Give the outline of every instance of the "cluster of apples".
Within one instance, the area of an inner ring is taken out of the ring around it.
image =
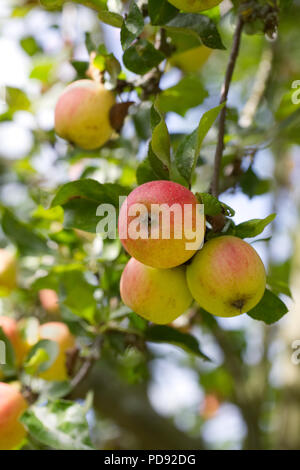
[[[194,299],[207,311],[217,316],[230,317],[249,311],[260,301],[265,291],[266,277],[264,265],[253,247],[241,239],[233,236],[220,236],[203,243],[205,232],[205,219],[204,215],[197,220],[195,214],[199,207],[198,199],[190,190],[175,182],[161,180],[143,184],[132,191],[122,205],[119,216],[119,235],[125,250],[132,256],[122,273],[120,285],[121,298],[126,305],[139,315],[155,323],[161,324],[170,323],[187,310]],[[128,228],[137,217],[130,208],[142,205],[151,212],[151,206],[158,204],[169,209],[175,204],[182,206],[189,205],[194,210],[190,229],[197,232],[199,244],[195,249],[186,249],[191,239],[190,234],[183,230],[184,219],[178,220],[170,216],[170,236],[164,239],[162,230],[163,220],[161,213],[156,219],[151,217],[139,218],[140,237],[130,236]],[[151,237],[153,224],[158,225],[158,237]],[[180,239],[175,236],[179,233],[184,234]],[[149,236],[143,237],[143,233]]]
[[[24,427],[20,422],[20,417],[26,409],[28,405],[20,390],[20,386],[19,382],[7,383],[0,381],[0,450],[11,450],[17,448],[22,442],[26,435],[26,431]],[[38,374],[38,377],[50,381],[60,381],[67,380],[68,374],[66,365],[67,351],[75,346],[75,339],[65,324],[61,322],[50,322],[39,326],[35,341],[36,342],[42,339],[46,339],[54,341],[58,344],[58,354],[52,365],[45,371]],[[0,316],[0,326],[13,347],[16,359],[17,368],[21,368],[29,351],[34,344],[22,336],[21,324],[11,317],[4,316]],[[3,380],[3,374],[0,367],[0,380]]]

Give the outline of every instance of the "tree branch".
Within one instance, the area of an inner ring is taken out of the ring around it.
[[[233,44],[226,72],[225,79],[222,89],[220,103],[221,104],[227,101],[228,94],[230,85],[232,79],[233,73],[238,55],[241,40],[241,36],[243,28],[244,23],[242,19],[243,18],[239,18],[235,32],[233,42]],[[215,154],[214,167],[214,171],[211,189],[212,194],[216,197],[218,197],[219,191],[219,179],[222,156],[224,148],[225,123],[226,117],[226,106],[224,106],[220,113],[218,136],[218,140]]]

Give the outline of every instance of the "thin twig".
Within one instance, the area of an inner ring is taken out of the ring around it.
[[[222,90],[221,94],[220,103],[221,104],[227,101],[228,94],[230,85],[232,79],[233,73],[238,55],[241,39],[242,30],[244,25],[243,20],[239,18],[235,32],[234,37],[233,44],[226,72],[225,79]],[[220,113],[218,136],[218,140],[215,154],[214,167],[214,171],[211,189],[212,194],[216,197],[218,197],[219,191],[219,179],[221,163],[224,146],[225,125],[226,115],[226,106],[224,106]]]
[[[95,361],[99,359],[99,351],[102,339],[101,336],[97,336],[93,345],[92,348],[90,356],[84,360],[83,364],[74,377],[72,378],[71,383],[72,390],[73,390],[85,379],[93,365]]]

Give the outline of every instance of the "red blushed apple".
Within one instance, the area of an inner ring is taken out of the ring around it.
[[[194,194],[182,185],[169,181],[161,180],[146,183],[133,190],[126,199],[121,208],[119,218],[119,233],[120,239],[126,251],[132,256],[145,265],[163,269],[171,268],[182,264],[194,255],[203,242],[205,230],[205,219],[200,206]]]
[[[264,266],[259,256],[253,247],[240,238],[232,236],[221,236],[208,241],[193,259],[191,263],[187,268],[187,282],[192,295],[199,305],[212,314],[222,317],[231,317],[247,312],[256,306],[261,299],[264,293],[266,284],[266,275]]]
[[[185,275],[185,267],[181,266],[170,269],[158,269],[147,266],[141,263],[132,257],[123,271],[120,283],[120,291],[123,302],[136,313],[146,319],[158,324],[165,324],[170,323],[186,311],[192,302],[192,298],[187,285]]]
[[[0,450],[12,450],[21,444],[26,435],[26,431],[22,424],[18,421],[20,417],[27,408],[27,403],[19,391],[14,387],[6,383],[0,382]]]
[[[95,149],[100,147],[113,135],[113,129],[110,122],[110,111],[115,103],[115,98],[112,92],[106,89],[103,84],[92,80],[85,79],[74,82],[67,86],[57,102],[55,110],[55,129],[57,134],[61,137],[75,144],[84,149]]]
[[[41,289],[39,292],[39,296],[40,302],[42,306],[48,313],[53,314],[57,314],[59,311],[59,301],[58,296],[55,290],[51,289]]]

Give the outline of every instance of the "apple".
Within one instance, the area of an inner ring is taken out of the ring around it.
[[[110,111],[115,103],[115,98],[112,92],[106,89],[103,84],[92,80],[85,79],[76,81],[67,86],[59,98],[55,110],[55,131],[61,137],[75,144],[84,149],[90,150],[99,148],[109,140],[114,131],[110,122]]]
[[[205,231],[205,218],[195,196],[190,190],[179,184],[170,181],[160,180],[146,183],[138,187],[131,192],[122,205],[118,221],[120,239],[126,251],[132,256],[142,263],[156,268],[165,269],[171,268],[182,264],[192,257],[202,244]],[[189,218],[189,223],[184,222]],[[176,213],[172,212],[175,207]]]
[[[17,266],[15,256],[9,251],[5,249],[0,249],[0,294],[6,295],[10,293],[16,286],[17,270]]]
[[[24,344],[22,338],[18,325],[17,321],[10,317],[4,316],[0,316],[0,326],[4,333],[11,343],[15,353],[17,367],[21,365],[26,353],[26,349]]]
[[[179,9],[186,12],[196,13],[202,11],[210,9],[216,6],[221,3],[222,0],[168,0],[169,2],[170,3]]]
[[[48,313],[53,314],[57,314],[59,311],[59,307],[58,296],[55,290],[51,289],[41,289],[39,292],[39,296],[40,302],[42,306]]]
[[[6,383],[0,382],[0,450],[13,450],[21,444],[26,435],[26,431],[23,425],[19,421],[20,417],[27,408],[27,402],[19,391],[13,386]]]
[[[247,312],[256,306],[261,299],[264,293],[266,284],[266,275],[264,266],[259,256],[252,246],[241,239],[233,236],[222,236],[208,241],[193,259],[191,263],[187,268],[187,282],[192,295],[199,305],[211,314],[222,317],[232,317]]]
[[[40,326],[39,331],[40,339],[46,339],[54,341],[58,343],[59,349],[59,353],[56,359],[49,369],[39,374],[39,376],[45,380],[54,381],[63,381],[68,379],[68,374],[66,364],[67,355],[67,351],[71,349],[75,346],[75,338],[71,333],[67,325],[61,322],[50,322],[44,324]]]
[[[120,284],[120,292],[123,302],[136,313],[142,317],[154,323],[161,324],[165,324],[170,323],[186,311],[192,302],[192,298],[187,285],[185,275],[185,267],[182,266],[171,269],[159,269],[146,266],[132,257],[127,264],[122,274]]]
[[[203,45],[199,46],[182,52],[176,53],[169,58],[169,63],[173,66],[179,67],[182,71],[189,73],[190,72],[195,72],[199,70],[204,64],[208,59],[213,50]]]

